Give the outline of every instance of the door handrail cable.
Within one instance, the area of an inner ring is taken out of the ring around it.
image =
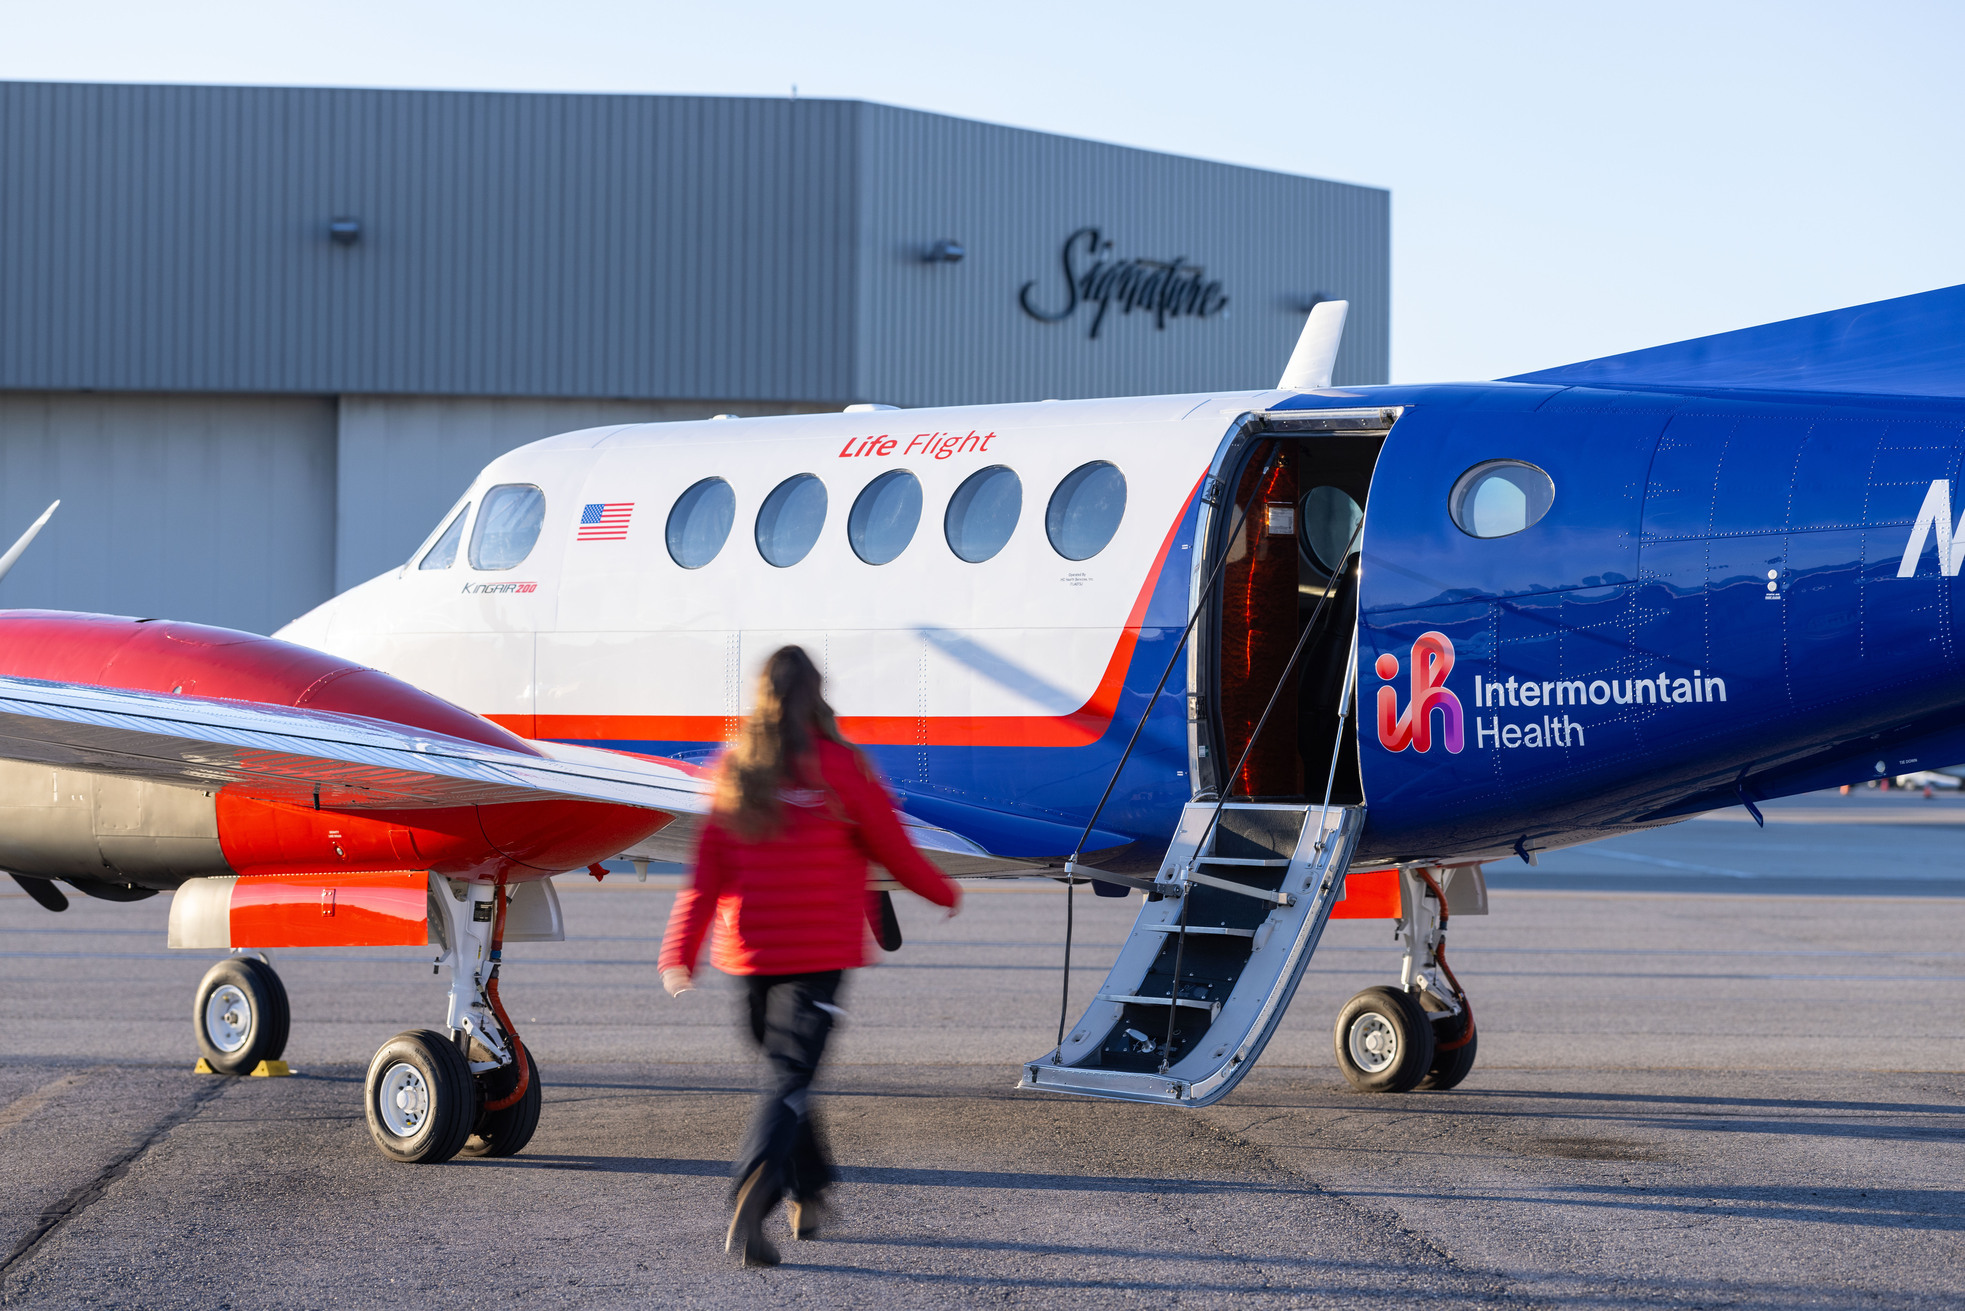
[[[1077,864],[1100,816],[1142,734],[1145,725],[1178,662],[1187,641],[1211,597],[1217,578],[1227,561],[1229,552],[1225,548],[1213,567],[1168,662],[1145,706],[1125,747],[1064,868],[1067,896],[1062,991],[1056,1057],[1061,1062],[1064,1037],[1069,1018],[1069,990],[1074,921],[1073,893],[1075,888]],[[1271,473],[1284,452],[1283,440],[1271,437],[1272,449],[1254,483],[1258,488]],[[1240,508],[1240,515],[1225,537],[1231,541],[1245,526],[1252,504]]]
[[[1292,654],[1223,789],[1197,843],[1182,870],[1183,882],[1207,851],[1208,844],[1238,778],[1289,682],[1337,587],[1332,586],[1325,589]],[[1170,997],[1177,999],[1184,952],[1189,897],[1182,890],[1173,974],[1170,985]],[[1162,1047],[1160,1072],[1164,1074],[1169,1067],[1178,1006],[1170,1006],[1166,1037]],[[1341,706],[1337,743],[1325,791],[1325,814],[1340,756],[1344,721]],[[1365,522],[1362,515],[1345,547],[1344,569],[1354,568],[1352,557]],[[1352,642],[1353,670],[1348,670],[1344,685],[1348,690],[1355,667],[1355,633]],[[1323,834],[1319,830],[1318,848],[1323,846]],[[1339,575],[1333,574],[1331,581],[1335,584]]]

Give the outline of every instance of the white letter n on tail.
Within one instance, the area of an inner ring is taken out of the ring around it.
[[[1955,529],[1950,517],[1949,480],[1934,480],[1930,485],[1910,534],[1897,575],[1900,579],[1914,576],[1928,536],[1935,535],[1939,566],[1944,576],[1956,576],[1965,560],[1965,515]]]

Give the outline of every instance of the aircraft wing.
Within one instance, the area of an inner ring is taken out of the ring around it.
[[[227,787],[247,797],[343,810],[447,807],[565,799],[607,802],[669,813],[679,820],[627,854],[665,860],[687,859],[699,818],[709,810],[708,780],[682,767],[597,749],[547,742],[533,744],[543,755],[513,752],[361,716],[257,703],[186,697],[0,676],[0,758],[208,788]],[[1028,862],[999,858],[957,833],[903,814],[902,821],[916,844],[949,874],[997,877],[1030,872]]]
[[[679,815],[706,810],[705,784],[680,768],[628,757],[565,759],[513,752],[360,716],[255,703],[184,697],[38,680],[0,678],[0,758],[233,791],[257,798],[341,809],[445,807],[561,799],[609,802]]]
[[[926,822],[901,810],[900,821],[917,847],[944,872],[957,877],[1018,877],[1039,872],[1030,861],[991,855],[986,848],[954,831]],[[690,856],[700,817],[708,811],[707,780],[703,781],[703,803],[693,811],[678,813],[678,820],[623,854],[623,857],[667,861],[686,861]],[[537,741],[532,744],[558,761],[608,767],[610,762],[637,761],[641,759],[600,749],[550,741]],[[899,886],[890,882],[882,886]]]

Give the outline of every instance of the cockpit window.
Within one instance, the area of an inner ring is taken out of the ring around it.
[[[535,545],[543,523],[545,500],[542,490],[529,484],[510,484],[493,487],[485,495],[471,535],[470,564],[478,570],[508,570],[523,562]]]
[[[1492,460],[1478,464],[1461,475],[1450,494],[1449,512],[1453,521],[1461,530],[1476,538],[1498,538],[1520,532],[1538,522],[1552,506],[1554,495],[1553,481],[1545,471],[1524,461]]]
[[[432,547],[425,553],[418,565],[419,570],[448,570],[455,562],[462,536],[463,528],[471,507],[467,501],[456,513]]]

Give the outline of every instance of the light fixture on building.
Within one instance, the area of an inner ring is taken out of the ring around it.
[[[360,220],[351,216],[340,216],[332,219],[328,225],[328,232],[331,239],[335,244],[346,246],[355,244],[359,241],[362,229]]]
[[[924,262],[935,263],[959,263],[964,257],[967,251],[961,242],[944,238],[929,246],[923,256]]]

